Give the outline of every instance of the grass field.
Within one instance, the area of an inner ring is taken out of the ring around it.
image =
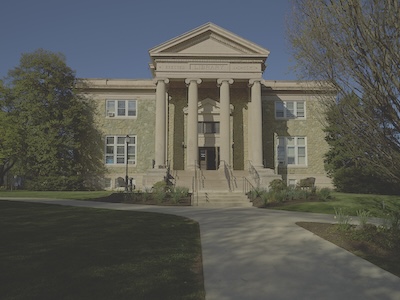
[[[204,299],[205,295],[202,272],[200,237],[198,224],[191,220],[174,216],[150,213],[127,212],[2,201],[0,201],[0,294],[2,299],[148,299]],[[346,231],[322,231],[323,227],[330,224],[311,224],[309,230],[390,271],[399,276],[397,253],[399,239],[387,240],[378,232],[377,236],[361,232],[355,238]],[[289,204],[273,208],[294,211],[334,214],[336,209],[341,209],[346,214],[356,216],[358,210],[370,211],[370,217],[384,217],[390,211],[400,211],[400,196],[392,196],[333,193],[333,198],[325,202],[309,202]],[[112,192],[58,192],[0,191],[0,197],[25,197],[88,200],[107,196]]]
[[[84,200],[89,199],[98,198],[107,196],[113,193],[112,191],[32,191],[18,190],[10,191],[0,190],[0,197],[15,197],[13,198],[19,197],[42,198],[68,199]]]
[[[276,209],[292,211],[307,212],[318,213],[335,214],[335,209],[340,209],[345,213],[352,216],[357,216],[357,210],[364,210],[369,211],[371,217],[384,217],[388,211],[400,211],[400,196],[377,195],[363,194],[336,193],[332,193],[333,198],[331,200],[324,202],[307,202],[292,204],[288,204],[283,206],[273,207]]]
[[[4,201],[0,201],[0,291],[1,299],[53,299],[95,300],[126,299],[204,299],[205,295],[202,270],[200,237],[198,223],[182,217],[151,213],[117,211]]]
[[[334,214],[336,209],[340,209],[348,215],[357,216],[357,210],[365,210],[369,211],[371,217],[384,217],[388,210],[400,211],[400,196],[377,195],[365,194],[358,194],[342,193],[332,192],[333,199],[325,202],[307,202],[282,205],[284,206],[272,207],[275,209],[304,212]],[[0,191],[0,197],[8,198],[13,197],[49,198],[62,199],[88,200],[92,199],[105,197],[113,193],[112,191]]]

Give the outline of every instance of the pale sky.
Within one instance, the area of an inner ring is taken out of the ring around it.
[[[39,48],[62,53],[66,56],[68,65],[74,70],[79,78],[152,78],[148,65],[150,61],[148,50],[170,39],[187,32],[206,23],[211,22],[267,49],[271,52],[267,62],[267,68],[264,74],[264,79],[273,80],[295,80],[296,76],[291,69],[295,63],[290,55],[290,49],[285,37],[286,19],[290,9],[290,0],[146,0],[142,1],[132,0],[1,0],[0,21],[1,38],[0,49],[0,78],[6,77],[7,72],[19,64],[21,54],[32,52]]]

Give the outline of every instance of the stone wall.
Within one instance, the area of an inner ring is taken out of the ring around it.
[[[307,95],[301,93],[295,94],[274,94],[264,95],[263,100],[263,136],[265,164],[269,168],[273,168],[288,182],[293,179],[299,182],[299,180],[308,177],[316,177],[316,186],[325,187],[332,187],[331,181],[326,175],[324,167],[324,156],[328,149],[328,145],[324,139],[325,135],[323,131],[323,105],[320,97],[311,94]],[[307,140],[307,166],[277,166],[277,136],[305,136]],[[275,119],[275,101],[294,101],[299,100],[305,101],[306,119]]]
[[[298,181],[306,177],[316,177],[316,186],[331,186],[331,180],[325,175],[323,160],[329,146],[324,140],[321,119],[323,115],[319,97],[305,94],[301,92],[288,91],[280,93],[273,91],[264,90],[262,99],[263,105],[263,145],[264,167],[276,170],[285,180],[294,179]],[[97,105],[98,112],[96,121],[104,136],[109,135],[136,135],[137,141],[136,165],[129,165],[128,175],[135,179],[136,186],[140,188],[147,171],[152,168],[152,161],[155,156],[155,90],[150,90],[143,92],[134,89],[128,90],[121,89],[113,91],[97,91],[91,94]],[[173,170],[183,170],[185,165],[185,135],[186,129],[184,109],[187,105],[187,88],[183,86],[170,86],[169,93],[168,116],[167,159]],[[248,125],[250,117],[248,108],[250,96],[248,86],[234,84],[231,87],[231,104],[234,108],[231,117],[232,133],[234,142],[232,155],[233,167],[237,170],[248,170],[249,146],[248,142],[251,136]],[[303,167],[298,166],[284,167],[277,166],[276,142],[278,136],[307,136],[307,165]],[[275,120],[275,102],[279,100],[303,100],[306,104],[306,118],[302,120],[291,119]],[[106,99],[137,99],[137,118],[106,117]],[[199,88],[199,101],[209,98],[219,101],[219,88],[213,84],[208,85],[203,84]],[[125,165],[118,166],[112,165],[107,167],[108,173],[105,178],[111,178],[112,188],[114,188],[116,178],[120,177],[125,178]]]
[[[137,187],[141,186],[143,177],[148,169],[152,168],[152,161],[154,158],[155,140],[154,142],[155,122],[155,95],[136,95],[133,93],[105,93],[92,96],[97,105],[97,117],[96,121],[103,134],[103,144],[105,148],[105,137],[108,135],[121,135],[125,136],[127,134],[136,136],[136,165],[128,164],[128,176],[133,178]],[[137,118],[106,117],[106,99],[137,99]],[[115,188],[115,180],[119,177],[125,178],[126,169],[126,165],[107,165],[107,173],[105,177],[111,179],[112,188]]]

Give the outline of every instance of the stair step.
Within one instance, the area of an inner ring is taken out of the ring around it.
[[[242,192],[242,178],[246,176],[249,172],[245,171],[234,171],[233,173],[236,184],[232,183],[231,191],[224,172],[218,171],[210,171],[204,170],[202,173],[203,176],[201,181],[202,183],[199,192],[194,195],[192,201],[194,206],[219,207],[250,207],[253,205],[246,196]],[[192,185],[194,176],[194,172],[184,171],[175,172],[176,186],[185,186],[192,190]]]
[[[249,200],[244,194],[236,192],[215,192],[217,191],[207,192],[201,191],[198,195],[194,195],[193,201],[194,205],[202,206],[219,207],[250,207],[253,205]]]

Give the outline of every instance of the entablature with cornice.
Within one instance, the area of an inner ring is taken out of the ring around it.
[[[201,78],[231,78],[235,79],[258,78],[262,78],[263,68],[264,66],[262,62],[256,60],[252,61],[238,60],[239,61],[219,60],[195,60],[180,61],[159,61],[153,73],[155,77],[176,78],[198,77]]]

